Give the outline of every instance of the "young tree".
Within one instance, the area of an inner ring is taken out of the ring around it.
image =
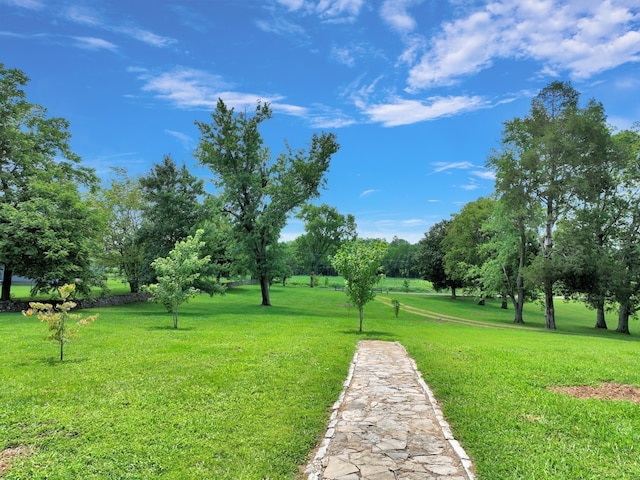
[[[68,324],[72,321],[77,321],[76,326],[86,326],[92,323],[98,318],[97,314],[83,318],[78,314],[73,314],[69,313],[77,304],[69,299],[75,290],[75,284],[65,284],[57,289],[63,303],[55,305],[47,303],[33,302],[29,303],[30,307],[27,311],[23,311],[23,315],[28,316],[36,315],[39,320],[48,324],[50,333],[46,340],[52,340],[58,343],[60,348],[60,361],[63,361],[64,349],[64,344],[66,343],[77,334],[77,330]]]
[[[359,331],[362,333],[364,305],[376,298],[373,288],[381,279],[382,268],[381,263],[387,248],[387,243],[380,241],[353,240],[343,243],[331,261],[332,265],[340,275],[344,277],[346,293],[359,312]]]
[[[272,263],[273,250],[291,212],[319,194],[319,189],[325,184],[324,175],[328,168],[331,157],[339,147],[333,134],[313,135],[308,152],[301,150],[293,152],[287,145],[287,150],[272,161],[269,149],[265,147],[259,128],[260,124],[271,117],[272,113],[269,105],[258,102],[254,116],[236,112],[220,99],[212,116],[212,123],[196,122],[202,134],[196,156],[202,164],[208,166],[214,174],[214,182],[223,205],[223,211],[232,218],[234,239],[238,245],[242,245],[252,261],[252,272],[258,277],[261,287],[262,305],[270,306],[269,286],[270,276],[269,267]]]
[[[200,251],[204,246],[204,242],[200,241],[204,230],[198,230],[194,236],[188,236],[186,240],[176,242],[174,249],[170,251],[167,257],[161,257],[154,260],[152,266],[156,272],[158,283],[149,285],[148,289],[152,296],[152,300],[162,303],[166,307],[168,312],[173,314],[173,328],[178,329],[178,322],[179,306],[200,292],[194,286],[202,272],[210,262],[210,256],[200,257]]]
[[[297,238],[297,244],[299,256],[310,275],[310,287],[314,286],[315,275],[319,274],[323,265],[328,264],[330,258],[344,241],[353,240],[357,235],[354,215],[342,215],[335,208],[325,204],[318,206],[307,203],[296,216],[305,222],[305,233]]]
[[[50,196],[51,188],[43,188],[47,184],[51,186],[58,184],[68,193],[72,187],[92,188],[98,183],[91,169],[78,166],[80,158],[71,151],[69,144],[68,122],[61,118],[47,118],[44,107],[28,102],[23,88],[28,82],[26,75],[18,69],[8,69],[0,62],[0,223],[2,230],[0,237],[0,263],[5,264],[0,300],[9,300],[12,275],[31,275],[38,258],[44,262],[47,258],[34,250],[34,237],[24,230],[26,210],[38,203],[50,209],[56,209],[55,196]],[[57,252],[53,251],[54,256],[61,254],[70,262],[74,254],[65,255],[66,251]],[[82,234],[83,225],[76,225],[71,230]],[[22,258],[28,258],[30,264],[28,273]],[[31,202],[31,206],[24,206],[23,202]],[[40,274],[45,268],[37,268]]]

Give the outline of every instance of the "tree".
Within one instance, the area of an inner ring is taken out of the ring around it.
[[[196,121],[202,136],[195,155],[201,163],[209,167],[214,174],[214,183],[220,196],[223,211],[231,217],[234,226],[233,233],[235,242],[243,247],[252,262],[252,272],[260,281],[263,306],[270,306],[269,285],[270,277],[269,266],[273,264],[273,250],[291,212],[319,194],[319,190],[325,183],[324,175],[328,168],[331,157],[339,148],[333,133],[313,134],[308,152],[304,150],[292,151],[289,145],[274,161],[259,131],[260,124],[271,117],[272,113],[268,104],[258,102],[254,116],[249,116],[246,112],[236,113],[233,108],[229,108],[219,99],[210,124]]]
[[[485,260],[480,248],[488,241],[487,231],[482,228],[485,223],[491,215],[494,207],[494,201],[487,198],[480,198],[476,201],[467,203],[458,214],[454,215],[446,230],[446,234],[442,242],[442,247],[444,251],[444,265],[447,276],[472,290],[478,291],[482,299],[484,288],[481,281],[480,269]]]
[[[340,275],[344,277],[346,294],[359,311],[359,332],[362,332],[364,305],[376,298],[373,288],[381,279],[382,268],[381,263],[387,248],[387,243],[380,241],[353,240],[343,243],[331,261],[332,265]]]
[[[28,102],[23,88],[28,82],[26,75],[18,69],[8,69],[0,62],[0,230],[0,263],[5,264],[0,300],[10,300],[11,279],[14,274],[27,276],[37,270],[40,277],[46,267],[36,268],[37,260],[50,261],[33,247],[34,237],[26,232],[22,222],[29,220],[27,210],[37,203],[43,206],[47,201],[50,209],[56,209],[55,195],[51,195],[52,189],[43,186],[59,184],[61,190],[70,194],[72,188],[93,188],[98,182],[91,169],[78,166],[80,159],[69,147],[68,121],[57,117],[47,118],[45,108]],[[68,252],[50,252],[51,256],[61,254],[71,261],[74,255]],[[77,225],[70,230],[80,233],[84,225]],[[28,270],[23,263],[23,258],[28,258],[30,264]],[[49,230],[48,235],[55,235],[55,230]],[[28,207],[24,202],[32,202]],[[10,240],[6,234],[12,234]]]
[[[152,266],[156,272],[158,283],[149,285],[148,290],[152,296],[152,300],[162,303],[166,307],[168,312],[173,314],[173,328],[178,329],[178,314],[180,305],[200,292],[194,285],[200,277],[202,272],[210,262],[210,256],[200,257],[200,251],[204,246],[204,242],[200,241],[204,230],[198,230],[194,236],[188,236],[186,240],[176,242],[174,249],[170,251],[167,257],[161,257],[154,260]]]
[[[69,325],[69,322],[75,320],[78,327],[82,326],[86,326],[92,323],[98,318],[97,314],[83,318],[78,314],[73,314],[69,313],[77,304],[69,299],[75,290],[75,284],[65,284],[58,288],[58,292],[63,302],[55,305],[49,303],[29,302],[30,308],[22,313],[27,316],[36,315],[39,320],[48,324],[50,334],[46,340],[52,340],[58,343],[60,348],[60,361],[63,361],[64,349],[64,344],[66,343],[77,334],[77,330]]]
[[[498,196],[507,193],[507,188],[519,188],[516,192],[505,197],[514,203],[514,211],[521,212],[527,205],[533,212],[542,211],[541,224],[534,226],[540,230],[541,243],[540,254],[532,263],[530,279],[538,281],[542,286],[545,302],[545,321],[547,329],[555,329],[554,285],[558,279],[558,260],[554,246],[554,234],[558,220],[570,212],[577,197],[585,192],[583,178],[597,178],[602,162],[607,160],[608,139],[604,113],[601,105],[592,100],[584,109],[578,106],[579,94],[568,82],[553,82],[539,92],[532,101],[529,115],[506,122],[502,140],[503,151],[496,154],[497,176],[504,179],[495,185]]]
[[[101,197],[109,215],[108,227],[105,232],[104,241],[104,261],[107,266],[118,268],[121,274],[128,283],[132,293],[138,292],[141,285],[145,259],[144,245],[139,239],[142,226],[142,210],[143,206],[141,185],[139,179],[129,178],[125,169],[114,168],[115,178],[111,179],[109,188],[102,190]]]
[[[403,278],[418,276],[419,274],[416,270],[413,262],[414,256],[417,250],[417,245],[412,245],[407,241],[394,236],[392,240],[389,244],[386,255],[382,263],[385,273],[388,277]]]
[[[310,275],[310,287],[314,286],[315,275],[321,273],[322,268],[326,268],[329,263],[329,257],[333,255],[344,241],[352,240],[357,236],[355,218],[351,215],[342,215],[335,208],[325,204],[318,206],[306,204],[296,216],[305,222],[305,234],[298,237],[296,242],[300,258]]]
[[[183,240],[194,233],[199,228],[206,217],[206,211],[203,205],[204,192],[204,181],[192,175],[184,164],[179,168],[170,156],[166,154],[161,164],[154,164],[150,172],[140,180],[143,202],[142,212],[143,220],[138,241],[142,243],[145,254],[145,264],[146,270],[143,276],[144,283],[155,281],[154,271],[149,267],[154,258],[165,257],[178,241]]]
[[[430,229],[418,243],[417,249],[414,258],[416,268],[423,279],[430,281],[436,291],[440,291],[444,289],[451,289],[451,298],[456,299],[456,289],[462,287],[462,283],[457,280],[451,278],[446,274],[444,260],[445,254],[442,243],[446,235],[447,229],[452,220],[442,220],[431,227]]]

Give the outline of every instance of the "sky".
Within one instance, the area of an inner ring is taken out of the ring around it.
[[[195,121],[210,122],[218,97],[237,111],[252,113],[258,100],[271,104],[274,118],[262,124],[262,134],[274,158],[289,145],[295,149],[308,148],[313,133],[334,132],[341,148],[332,158],[325,188],[314,204],[326,203],[344,214],[354,214],[360,237],[391,239],[395,236],[415,244],[436,223],[460,211],[464,204],[493,193],[494,174],[484,166],[490,153],[499,148],[504,122],[527,115],[532,97],[554,80],[569,81],[580,92],[583,103],[593,98],[603,104],[612,128],[625,129],[640,119],[640,2],[636,0],[489,0],[127,0],[0,0],[0,64],[21,70],[31,79],[26,88],[28,101],[44,106],[49,116],[62,117],[70,121],[71,148],[106,181],[115,167],[125,167],[130,175],[144,175],[167,154],[209,182],[213,172],[198,164],[193,154],[200,137]],[[284,241],[303,233],[303,224],[293,218],[281,235]]]

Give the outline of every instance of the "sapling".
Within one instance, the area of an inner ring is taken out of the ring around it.
[[[64,344],[77,335],[77,329],[69,325],[69,323],[75,321],[77,326],[86,326],[92,323],[98,318],[97,314],[83,318],[78,314],[68,313],[78,305],[68,299],[76,289],[75,284],[66,284],[58,288],[58,292],[61,298],[62,303],[56,305],[48,303],[30,302],[30,308],[22,312],[26,317],[36,315],[39,320],[48,324],[50,334],[45,339],[56,341],[60,347],[60,361],[63,361],[64,348]]]

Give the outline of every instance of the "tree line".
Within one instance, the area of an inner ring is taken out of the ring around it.
[[[307,149],[294,150],[289,146],[274,158],[260,135],[260,125],[271,117],[270,105],[258,102],[253,114],[233,110],[220,99],[208,122],[194,122],[202,135],[193,156],[211,171],[216,194],[206,193],[204,182],[167,155],[143,176],[131,177],[126,170],[115,168],[106,185],[71,151],[68,121],[47,117],[45,108],[28,102],[23,89],[29,80],[23,72],[0,65],[0,262],[4,267],[0,300],[10,300],[12,275],[33,279],[33,293],[50,291],[65,283],[74,283],[81,293],[104,283],[105,272],[116,272],[128,283],[132,292],[157,281],[156,259],[166,258],[175,246],[200,230],[201,258],[210,258],[195,282],[199,291],[215,292],[220,281],[250,274],[261,283],[262,305],[270,305],[269,284],[296,274],[308,274],[310,287],[315,285],[317,275],[336,274],[333,259],[342,245],[357,238],[355,218],[328,205],[311,203],[323,188],[332,155],[340,149],[334,133],[313,134]],[[605,311],[618,308],[618,331],[628,333],[628,320],[640,306],[640,209],[639,128],[615,132],[607,125],[603,106],[593,99],[581,106],[578,92],[567,82],[552,82],[533,98],[528,115],[505,122],[500,148],[490,153],[486,165],[497,173],[494,194],[468,204],[458,213],[432,227],[416,245],[395,237],[386,247],[380,261],[386,276],[428,279],[438,289],[463,289],[480,297],[499,296],[514,306],[514,322],[523,323],[523,302],[543,298],[547,328],[555,328],[554,299],[559,295],[583,298],[597,313],[596,327],[606,328]],[[280,242],[280,233],[293,213],[304,223],[304,233],[291,242]]]

